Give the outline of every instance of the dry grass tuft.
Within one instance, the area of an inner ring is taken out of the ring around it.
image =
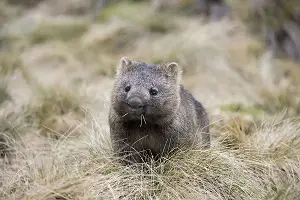
[[[15,168],[9,167],[0,172],[0,180],[7,182],[0,187],[1,198],[8,199],[18,198],[37,199],[53,199],[57,198],[70,199],[111,199],[115,198],[130,199],[242,199],[275,199],[283,196],[289,199],[297,199],[299,192],[299,155],[300,150],[299,123],[295,121],[285,121],[280,123],[266,124],[250,135],[246,135],[249,144],[247,148],[235,148],[225,147],[220,143],[216,142],[211,149],[192,149],[180,152],[159,163],[152,165],[144,165],[143,169],[118,164],[111,150],[108,131],[100,125],[95,122],[92,127],[82,127],[82,135],[76,139],[71,139],[66,137],[56,141],[45,138],[39,138],[24,150],[16,144],[15,146],[16,152]]]
[[[248,120],[240,116],[236,116],[234,117],[230,117],[226,124],[220,128],[221,132],[219,139],[221,141],[222,145],[224,145],[231,148],[240,148],[244,146],[248,146],[248,136],[252,134],[255,130],[255,125],[254,121]]]
[[[27,113],[28,119],[30,124],[35,124],[39,129],[43,129],[42,134],[45,134],[49,132],[54,135],[65,134],[69,132],[76,127],[76,120],[83,119],[85,115],[85,111],[81,108],[81,104],[83,101],[81,96],[63,87],[57,85],[47,88],[41,88],[35,91],[36,95],[34,99],[31,103],[27,108]]]

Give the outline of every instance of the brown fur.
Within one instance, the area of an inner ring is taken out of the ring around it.
[[[181,77],[181,68],[177,63],[173,63],[157,65],[151,65],[143,62],[133,61],[123,57],[118,68],[115,82],[111,96],[111,106],[109,116],[110,133],[113,144],[113,149],[121,156],[126,156],[127,162],[143,162],[146,157],[151,156],[158,158],[169,153],[177,148],[184,147],[188,147],[199,140],[202,140],[205,146],[210,146],[209,121],[207,114],[202,104],[195,99],[180,83]]]

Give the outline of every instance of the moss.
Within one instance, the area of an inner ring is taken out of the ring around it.
[[[249,114],[255,116],[260,116],[266,114],[266,111],[263,109],[257,106],[246,106],[242,104],[236,103],[237,104],[232,104],[221,106],[221,110],[224,111],[236,112],[244,114]]]
[[[29,39],[32,43],[36,44],[37,43],[42,43],[49,40],[57,40],[68,41],[79,37],[85,33],[88,29],[90,25],[84,22],[74,22],[72,23],[64,23],[60,24],[52,23],[42,23],[29,35]]]
[[[125,19],[133,21],[139,20],[143,19],[145,15],[149,12],[149,3],[141,2],[134,2],[136,3],[124,1],[123,2],[117,3],[112,5],[108,7],[102,12],[100,14],[97,19],[99,22],[103,22],[107,21],[113,17],[118,17],[121,19]]]

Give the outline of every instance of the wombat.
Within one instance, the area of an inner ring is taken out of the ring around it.
[[[116,78],[111,95],[111,104],[109,114],[109,120],[110,132],[113,148],[116,153],[121,156],[124,163],[142,163],[151,158],[156,160],[180,148],[189,147],[198,141],[202,141],[204,147],[210,147],[209,121],[207,113],[203,105],[194,98],[181,84],[182,71],[180,66],[174,62],[155,65],[133,60],[123,57],[120,61],[117,71]]]

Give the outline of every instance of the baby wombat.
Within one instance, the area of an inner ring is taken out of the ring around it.
[[[117,71],[116,78],[111,97],[111,104],[109,118],[110,132],[114,151],[123,158],[124,163],[133,162],[145,162],[145,159],[151,157],[155,159],[159,158],[181,147],[189,147],[200,139],[206,147],[210,146],[209,121],[207,114],[202,104],[195,99],[180,83],[181,79],[181,67],[175,62],[157,65],[130,60],[124,57],[120,61]]]

